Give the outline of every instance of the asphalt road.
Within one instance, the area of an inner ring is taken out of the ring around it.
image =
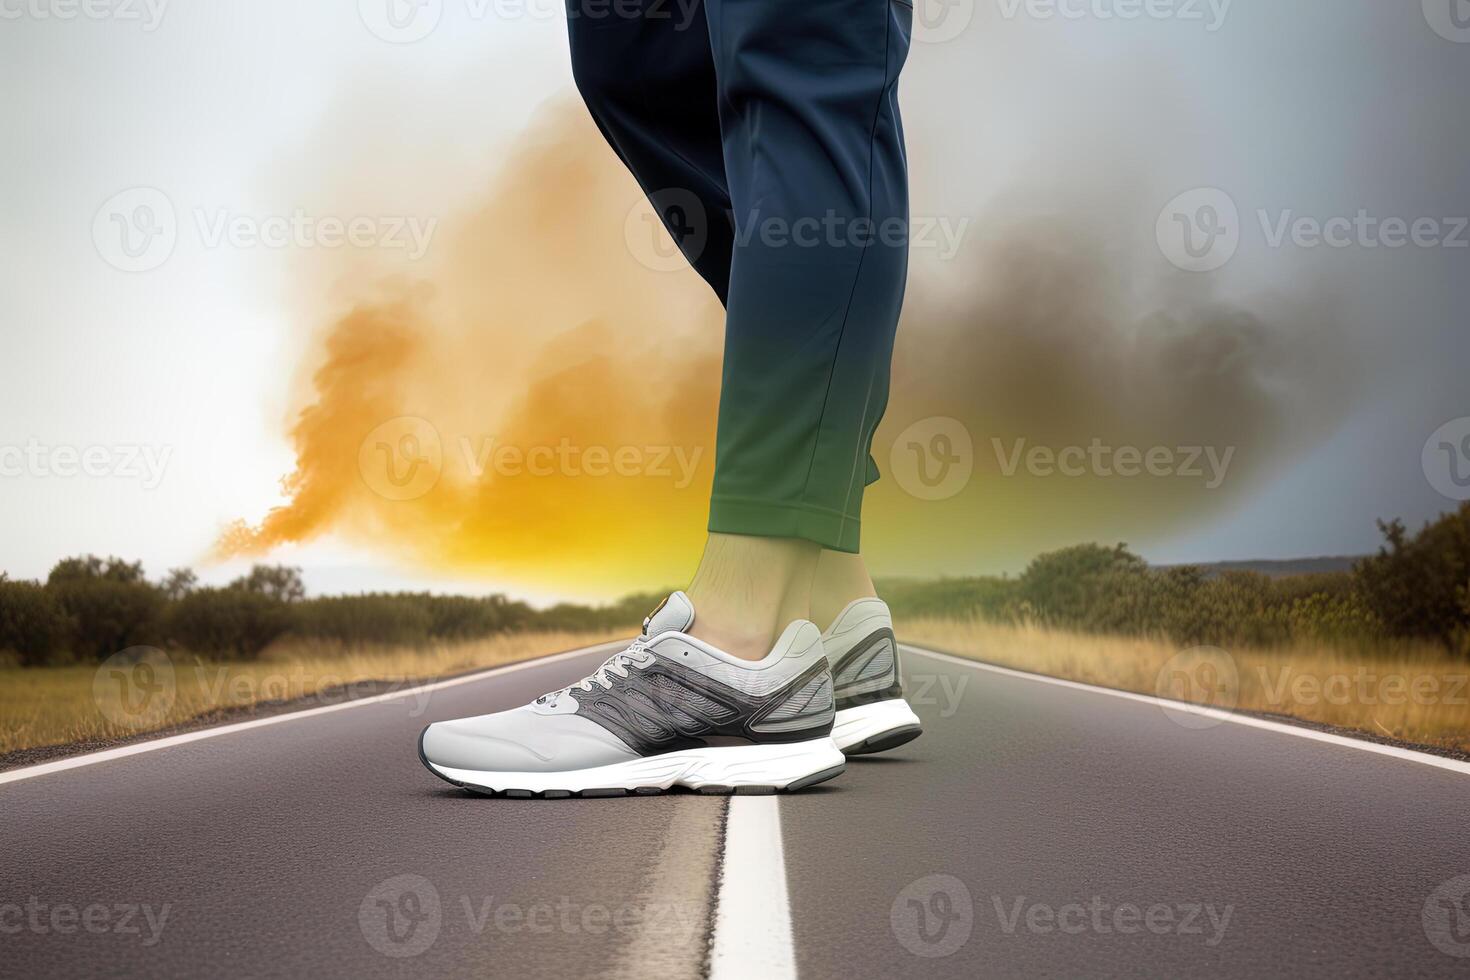
[[[888,755],[852,760],[844,776],[804,792],[741,804],[777,807],[790,915],[790,954],[802,977],[1067,976],[1470,976],[1470,805],[1470,774],[1235,724],[1184,726],[1158,706],[982,669],[910,651],[905,674],[926,735]],[[691,795],[528,801],[471,797],[426,773],[415,756],[415,735],[426,722],[513,706],[591,671],[606,653],[601,651],[511,669],[414,697],[320,713],[0,784],[0,977],[538,976],[703,976],[717,927],[752,945],[781,931],[741,936],[742,922],[717,913],[730,798]]]

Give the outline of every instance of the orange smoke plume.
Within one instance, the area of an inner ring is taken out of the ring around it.
[[[291,428],[297,467],[284,483],[291,500],[253,527],[238,523],[218,543],[221,555],[254,555],[330,533],[410,563],[573,593],[610,595],[684,579],[699,553],[712,474],[722,313],[708,288],[678,260],[637,189],[579,106],[553,105],[483,198],[446,226],[411,276],[351,274],[345,286],[359,301],[329,327],[316,357],[310,400]],[[960,251],[939,261],[916,251],[889,412],[873,447],[886,478],[869,491],[864,546],[878,572],[932,575],[1012,568],[1041,550],[1086,539],[1148,544],[1227,511],[1281,465],[1329,433],[1355,390],[1356,359],[1335,328],[1335,310],[1314,295],[1260,299],[1246,309],[1214,299],[1197,280],[1159,275],[1159,256],[1116,248],[1116,225],[1080,205],[1054,225],[1017,209],[973,220]],[[1142,459],[1134,475],[1096,452],[1123,448]],[[1073,461],[1063,470],[1046,465],[1046,452]],[[1161,449],[1174,453],[1164,476]]]

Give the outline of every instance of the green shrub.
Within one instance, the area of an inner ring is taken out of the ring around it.
[[[421,645],[430,641],[433,618],[430,611],[429,596],[412,594],[367,594],[313,599],[301,604],[294,630],[297,635],[336,639],[353,646],[382,644]]]
[[[73,624],[73,651],[81,657],[101,660],[125,648],[140,645],[160,645],[163,641],[160,619],[165,601],[161,592],[145,580],[140,563],[128,563],[116,558],[102,560],[92,555],[60,561],[48,576],[47,590]]]
[[[295,622],[295,611],[288,603],[266,594],[235,588],[205,588],[193,590],[171,605],[166,621],[168,635],[174,644],[196,653],[224,657],[253,658],[272,642],[290,629]]]
[[[52,593],[39,583],[27,581],[11,581],[0,575],[0,651],[14,652],[22,665],[29,666],[57,664],[67,662],[75,625]]]
[[[1117,617],[1108,607],[1115,599],[1116,590],[1134,590],[1146,587],[1147,564],[1120,544],[1111,549],[1095,544],[1084,544],[1041,555],[1030,563],[1020,578],[1019,598],[1045,622],[1052,625],[1081,627],[1098,626]]]
[[[897,580],[884,580],[877,583],[878,591],[896,615],[902,618],[927,617],[944,617],[967,618],[975,616],[997,620],[1008,618],[1016,605],[1019,585],[1016,579],[1001,577],[966,577],[941,579],[937,581]]]
[[[1443,515],[1410,538],[1401,521],[1378,522],[1387,542],[1377,555],[1360,561],[1355,571],[1367,604],[1393,635],[1437,639],[1454,647],[1470,628],[1470,602],[1466,602],[1470,586],[1470,502],[1453,512]]]

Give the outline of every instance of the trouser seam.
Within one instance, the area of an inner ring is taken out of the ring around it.
[[[822,410],[819,416],[808,472],[803,488],[803,494],[810,492],[811,480],[822,439],[822,429],[840,356],[841,350],[862,270],[871,242],[865,240],[856,266],[844,312],[843,320],[834,349]],[[874,205],[873,180],[873,162],[878,124],[881,117],[883,103],[888,91],[891,50],[891,18],[887,16],[885,7],[885,43],[881,67],[883,78],[875,105],[870,126],[866,189],[868,195],[866,219],[871,224]],[[857,467],[856,458],[861,455],[864,441],[862,433],[866,430],[866,413],[871,394],[872,383],[871,376],[859,428],[858,447],[850,473],[842,511],[843,531],[847,520],[860,518],[848,518],[845,505],[851,500],[853,479]]]

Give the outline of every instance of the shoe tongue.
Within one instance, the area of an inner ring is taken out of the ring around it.
[[[664,600],[650,615],[645,621],[644,634],[647,639],[652,640],[663,633],[672,631],[685,632],[693,625],[695,615],[692,603],[684,592],[676,591]]]

